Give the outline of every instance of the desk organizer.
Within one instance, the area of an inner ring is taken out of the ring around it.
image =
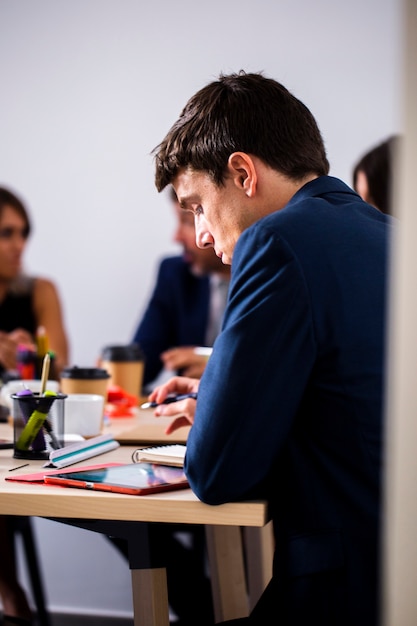
[[[41,395],[29,392],[26,396],[21,393],[12,394],[12,411],[14,430],[14,457],[20,459],[47,460],[52,450],[61,448],[64,444],[64,401],[67,396],[61,393],[53,393]]]

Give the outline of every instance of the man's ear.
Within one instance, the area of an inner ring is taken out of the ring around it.
[[[241,152],[234,152],[229,156],[228,163],[228,172],[237,187],[243,190],[248,197],[252,197],[256,193],[257,179],[257,172],[253,160],[247,153]]]

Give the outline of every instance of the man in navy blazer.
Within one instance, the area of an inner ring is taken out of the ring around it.
[[[155,380],[164,368],[189,376],[200,377],[206,365],[206,357],[194,353],[195,346],[211,346],[214,338],[218,333],[226,302],[224,302],[217,321],[211,318],[211,292],[217,281],[224,280],[227,287],[230,279],[230,267],[224,265],[211,249],[200,249],[196,246],[194,222],[193,217],[180,209],[175,194],[171,192],[170,196],[177,222],[173,239],[183,247],[183,256],[170,257],[163,259],[160,264],[154,289],[143,316],[134,334],[133,342],[140,345],[145,355],[144,386]]]
[[[185,470],[192,489],[202,501],[214,505],[236,500],[266,497],[270,503],[276,542],[273,577],[248,619],[235,621],[258,626],[375,626],[379,623],[380,545],[383,409],[388,249],[396,221],[367,204],[343,182],[327,175],[329,167],[321,134],[312,113],[282,85],[264,75],[240,73],[221,77],[195,94],[155,152],[157,189],[172,185],[184,210],[193,212],[198,246],[213,249],[225,264],[232,264],[232,276],[223,326],[201,380],[175,377],[156,389],[150,398],[160,403],[168,393],[198,392],[198,398],[156,408],[156,415],[184,414],[172,421],[171,430],[188,422],[193,424],[188,438]]]

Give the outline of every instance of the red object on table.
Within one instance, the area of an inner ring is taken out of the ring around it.
[[[134,415],[134,407],[136,407],[138,403],[138,397],[127,393],[127,392],[119,386],[113,385],[108,387],[107,398],[107,403],[105,409],[105,414],[110,417],[128,417]]]

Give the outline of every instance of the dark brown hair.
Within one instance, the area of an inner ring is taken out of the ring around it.
[[[8,206],[18,213],[25,223],[25,236],[28,237],[31,231],[31,225],[29,217],[26,209],[24,205],[20,199],[13,193],[9,190],[3,187],[0,187],[0,218],[2,214],[5,207]]]
[[[353,186],[356,191],[358,174],[361,170],[366,176],[371,203],[384,213],[388,214],[392,213],[391,199],[392,189],[393,163],[400,138],[395,134],[363,155],[353,169]]]
[[[271,167],[294,179],[301,179],[307,174],[327,175],[329,168],[323,140],[316,121],[306,106],[289,92],[283,85],[272,79],[264,77],[261,73],[246,73],[242,71],[236,74],[220,75],[219,80],[209,84],[192,96],[162,142],[153,151],[156,166],[155,183],[159,192],[171,183],[180,168],[190,166],[193,170],[207,172],[217,186],[223,183],[229,156],[236,151],[241,151],[258,157]]]

